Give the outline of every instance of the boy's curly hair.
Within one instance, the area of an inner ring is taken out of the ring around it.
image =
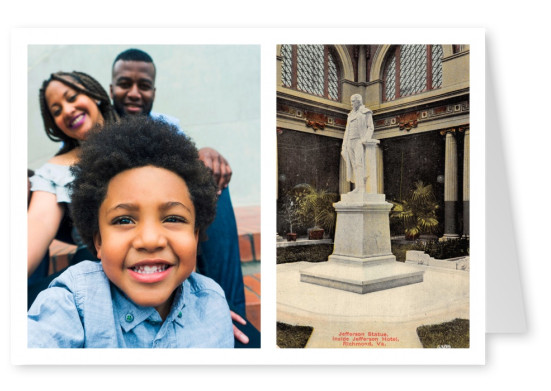
[[[93,240],[95,234],[99,232],[99,209],[106,196],[108,186],[112,178],[123,171],[150,165],[172,171],[186,182],[196,213],[195,227],[203,236],[206,229],[216,216],[217,188],[212,174],[199,159],[195,144],[174,126],[162,120],[154,120],[144,116],[129,116],[116,123],[107,125],[102,130],[93,130],[82,144],[79,162],[70,168],[75,178],[70,187],[71,193],[71,215],[75,225],[86,245],[97,256]]]

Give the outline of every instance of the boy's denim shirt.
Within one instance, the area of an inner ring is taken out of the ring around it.
[[[83,261],[71,267],[52,282],[49,288],[39,294],[28,313],[28,347],[61,348],[188,348],[192,347],[205,348],[232,348],[234,344],[233,328],[229,310],[223,291],[213,280],[193,272],[176,291],[170,312],[164,322],[154,308],[137,306],[107,279],[100,262]]]

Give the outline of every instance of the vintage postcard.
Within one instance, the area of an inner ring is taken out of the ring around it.
[[[472,126],[472,46],[458,34],[454,40],[438,43],[433,40],[402,44],[406,39],[389,40],[382,44],[360,43],[350,44],[296,43],[278,44],[276,57],[277,141],[277,343],[280,348],[389,349],[472,349],[471,327],[472,303],[482,299],[472,295],[472,275],[481,271],[477,266],[471,268],[471,259],[477,264],[484,264],[483,253],[471,252],[471,241],[481,240],[474,235],[471,196],[481,190],[473,186],[471,134],[476,133],[477,143],[483,140],[484,127]]]

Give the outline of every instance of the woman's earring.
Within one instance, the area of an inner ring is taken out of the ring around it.
[[[101,101],[99,100],[96,102],[98,107],[99,106],[101,105]]]

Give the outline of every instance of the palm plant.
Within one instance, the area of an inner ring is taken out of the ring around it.
[[[394,205],[390,214],[390,219],[400,220],[403,222],[406,239],[415,239],[422,233],[433,233],[438,226],[438,221],[436,215],[437,210],[439,207],[433,192],[432,185],[425,185],[421,180],[414,183],[414,188],[407,199],[400,202],[394,201],[391,203]]]
[[[300,207],[299,212],[305,221],[309,220],[313,221],[314,228],[320,228],[324,229],[326,233],[332,233],[335,227],[336,217],[336,212],[332,204],[338,200],[338,195],[323,189],[317,189],[309,184],[299,184],[293,189],[299,194],[300,202]]]

